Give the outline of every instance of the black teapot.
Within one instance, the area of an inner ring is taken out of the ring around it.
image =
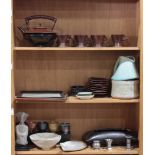
[[[45,15],[32,15],[34,16],[29,16],[25,18],[25,25],[21,26],[17,26],[20,31],[22,32],[23,36],[23,38],[27,40],[33,44],[35,46],[50,46],[56,38],[57,36],[56,32],[53,31],[54,28],[57,20],[55,17],[53,17]],[[51,21],[52,24],[49,26],[42,26],[45,24],[42,22],[36,22],[37,24],[37,26],[32,24],[34,22],[29,22],[33,20],[39,20],[37,19],[41,19],[46,20],[44,19]]]

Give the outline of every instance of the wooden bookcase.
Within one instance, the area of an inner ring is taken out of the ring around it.
[[[49,154],[136,154],[143,155],[142,146],[143,140],[142,136],[143,128],[143,91],[143,54],[142,31],[142,0],[12,0],[12,67],[12,150],[12,155],[40,154],[44,155]],[[130,151],[117,147],[110,151],[104,150],[100,151],[96,151],[89,148],[80,152],[65,153],[58,149],[54,149],[50,151],[43,151],[36,149],[29,151],[15,151],[15,118],[14,114],[19,111],[24,111],[30,114],[29,120],[50,120],[55,119],[60,122],[67,121],[71,124],[72,139],[80,139],[83,133],[89,130],[101,128],[130,128],[138,131],[139,137],[139,148]],[[72,97],[68,98],[65,103],[51,102],[50,101],[37,103],[33,102],[27,103],[17,100],[15,96],[22,90],[62,90],[67,92],[72,85],[82,85],[86,82],[88,78],[93,76],[110,78],[112,74],[113,69],[116,59],[122,55],[126,56],[131,55],[135,57],[140,75],[140,95],[139,99],[129,100],[123,100],[108,98],[102,98],[84,101],[80,101]],[[87,47],[82,48],[70,47],[66,48],[50,47],[33,47],[23,40],[21,34],[17,28],[17,25],[22,25],[24,22],[24,17],[35,14],[43,14],[57,17],[58,20],[55,29],[57,30],[62,34],[69,34],[73,35],[78,34],[104,34],[109,37],[112,34],[126,34],[130,40],[130,47],[103,47],[99,48]]]

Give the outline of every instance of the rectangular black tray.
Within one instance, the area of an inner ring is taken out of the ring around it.
[[[22,91],[16,96],[16,100],[19,101],[50,101],[48,100],[53,101],[62,101],[66,100],[67,95],[62,91]]]

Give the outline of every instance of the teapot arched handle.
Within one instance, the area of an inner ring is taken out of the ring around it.
[[[44,19],[51,20],[53,23],[52,27],[51,25],[51,30],[53,30],[55,26],[57,19],[58,18],[50,16],[44,15],[31,15],[33,16],[29,16],[25,18],[25,22],[27,27],[29,27],[29,21],[31,20],[40,19]]]
[[[127,58],[128,58],[134,62],[135,62],[135,57],[133,56],[127,56]]]

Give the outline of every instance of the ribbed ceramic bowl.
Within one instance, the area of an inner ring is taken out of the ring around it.
[[[61,136],[57,134],[53,133],[35,133],[37,134],[30,135],[30,138],[33,143],[40,148],[44,150],[48,150],[55,146],[60,140],[61,138]]]
[[[139,80],[135,80],[123,81],[118,81],[112,80],[112,88],[111,95],[113,98],[128,99],[133,99],[138,97],[139,95]]]

